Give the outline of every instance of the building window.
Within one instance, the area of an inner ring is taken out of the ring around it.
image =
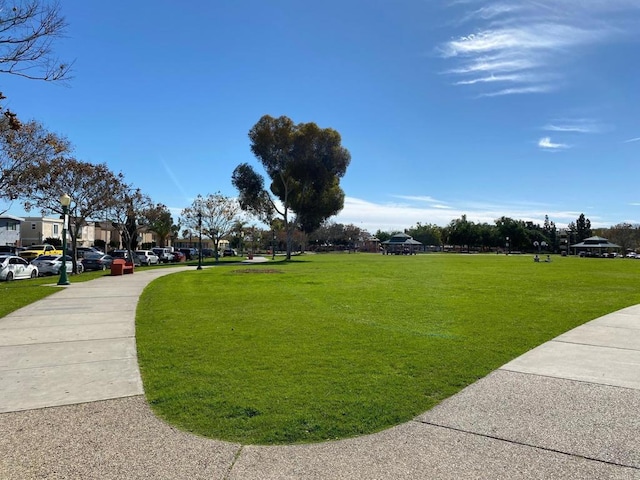
[[[53,226],[53,233],[54,235],[58,235],[59,233],[59,225],[55,224]]]
[[[32,223],[31,225],[31,229],[34,230],[36,230],[36,223]]]

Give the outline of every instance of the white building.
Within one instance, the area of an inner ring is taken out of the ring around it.
[[[5,214],[5,215],[0,216],[0,245],[20,246],[21,232],[21,224],[26,219],[19,217]]]

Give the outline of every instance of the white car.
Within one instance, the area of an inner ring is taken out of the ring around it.
[[[38,275],[38,268],[35,266],[30,264],[22,258],[14,255],[2,255],[0,258],[0,280],[11,281],[16,279],[29,278],[36,278]]]
[[[157,265],[159,262],[159,258],[153,251],[149,250],[137,250],[134,252],[136,256],[137,255],[142,265]]]
[[[31,264],[37,267],[40,276],[49,275],[59,275],[62,264],[62,255],[42,255],[31,261]],[[72,257],[68,255],[66,257],[66,265],[67,273],[72,273],[73,267]],[[84,268],[81,262],[77,262],[77,269],[76,273],[83,273]]]

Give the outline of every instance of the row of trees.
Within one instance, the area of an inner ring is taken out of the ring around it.
[[[551,252],[559,252],[562,240],[571,244],[578,243],[591,236],[596,235],[602,236],[619,245],[622,250],[634,250],[640,248],[640,226],[624,223],[607,228],[592,229],[590,220],[582,213],[575,221],[568,223],[561,240],[561,231],[547,215],[542,225],[532,222],[503,217],[495,220],[494,224],[471,222],[464,215],[458,219],[453,219],[445,228],[432,224],[419,224],[404,231],[425,245],[441,246],[446,245],[457,247],[464,251],[477,250],[506,249],[526,251],[535,250],[538,245]],[[385,232],[378,230],[375,235],[382,242],[399,232]]]
[[[172,220],[167,208],[161,204],[156,204],[138,188],[126,182],[122,174],[113,172],[104,164],[94,164],[77,159],[70,155],[69,141],[47,131],[38,122],[30,121],[17,128],[3,131],[0,137],[0,163],[2,167],[0,198],[7,202],[19,201],[24,209],[28,212],[37,207],[42,215],[63,215],[63,209],[60,203],[60,196],[65,193],[71,197],[71,203],[68,208],[69,218],[68,230],[71,242],[71,249],[75,252],[79,233],[88,220],[102,219],[118,231],[125,247],[132,252],[136,247],[139,232],[144,228],[159,232],[161,238],[165,238],[172,229]]]
[[[419,224],[404,231],[416,240],[428,246],[439,246],[448,245],[468,251],[475,250],[485,251],[505,248],[524,251],[533,250],[535,245],[546,245],[546,249],[550,251],[558,251],[560,247],[560,235],[555,223],[546,216],[543,225],[538,224],[528,221],[518,220],[503,216],[496,220],[494,224],[482,223],[476,223],[467,219],[466,215],[454,220],[444,227],[432,224]],[[591,236],[590,223],[582,213],[577,222],[570,224],[567,229],[570,233],[570,242],[575,243]],[[377,231],[375,236],[383,241],[391,237],[394,233]]]

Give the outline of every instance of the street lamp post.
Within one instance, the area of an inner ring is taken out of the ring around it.
[[[202,214],[200,210],[198,213],[198,218],[199,240],[199,246],[198,259],[198,263],[197,270],[201,270],[202,268]]]
[[[275,260],[276,252],[275,254],[276,236],[275,229],[272,233],[272,260]]]
[[[57,285],[70,285],[67,275],[66,261],[67,249],[66,235],[67,231],[68,219],[69,207],[71,200],[70,195],[64,194],[60,197],[60,201],[63,211],[63,219],[62,242],[62,260],[60,270],[60,276]]]

